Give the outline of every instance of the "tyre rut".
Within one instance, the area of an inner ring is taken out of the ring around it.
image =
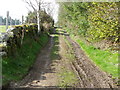
[[[72,61],[72,64],[74,68],[74,70],[79,74],[79,78],[83,81],[80,81],[80,86],[83,88],[112,88],[110,89],[117,87],[112,84],[114,83],[113,80],[110,78],[109,78],[107,74],[99,69],[85,54],[82,50],[79,45],[68,36],[66,36],[67,40],[69,41],[73,48],[76,59],[73,63]]]

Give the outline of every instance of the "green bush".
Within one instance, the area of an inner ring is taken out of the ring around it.
[[[119,14],[118,10],[119,6],[120,3],[118,2],[63,2],[61,3],[60,4],[60,9],[59,20],[59,24],[64,27],[67,28],[70,33],[76,35],[82,35],[86,37],[90,41],[94,41],[105,40],[103,39],[108,40],[112,42],[119,42],[119,35],[120,37],[119,28],[120,28],[119,21]]]

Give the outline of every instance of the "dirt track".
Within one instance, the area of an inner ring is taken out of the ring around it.
[[[28,88],[36,87],[40,87],[49,86],[47,85],[52,86],[53,86],[57,83],[52,81],[54,80],[51,80],[55,78],[54,76],[55,76],[50,67],[51,60],[50,59],[50,54],[53,44],[53,38],[52,36],[46,46],[42,49],[37,57],[36,61],[35,63],[26,77],[21,81],[16,83],[12,83],[11,86],[13,88],[19,88],[30,87]],[[47,78],[45,77],[49,77],[49,79]]]
[[[85,54],[77,43],[70,39],[70,37],[67,37],[67,39],[71,44],[73,48],[76,58],[76,60],[72,63],[73,67],[74,71],[75,70],[79,77],[80,82],[79,83],[80,87],[85,88],[114,88],[113,81],[112,82],[111,78],[109,78],[107,74],[99,69]]]
[[[114,88],[113,82],[111,78],[109,78],[107,74],[99,69],[84,53],[80,47],[77,43],[70,39],[70,37],[63,33],[59,36],[62,42],[60,43],[59,47],[62,48],[62,43],[66,43],[65,42],[63,38],[62,35],[65,35],[66,38],[71,45],[73,49],[76,60],[73,61],[75,62],[71,62],[71,65],[68,65],[72,67],[74,73],[78,76],[79,82],[77,87],[82,88]],[[57,86],[59,81],[56,75],[56,71],[58,67],[54,67],[53,69],[53,63],[50,59],[50,55],[51,51],[52,48],[54,43],[53,38],[54,37],[51,37],[48,43],[43,49],[38,56],[35,63],[29,73],[22,81],[12,84],[11,85],[12,88],[21,88],[25,87],[34,88],[46,87]],[[57,64],[62,63],[64,63],[64,62],[59,60],[60,61],[55,63]],[[63,60],[65,58],[61,59]]]

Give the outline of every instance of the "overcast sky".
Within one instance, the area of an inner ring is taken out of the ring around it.
[[[28,7],[29,8],[27,4],[26,4],[21,0],[1,0],[0,3],[0,16],[6,17],[6,12],[9,11],[9,15],[14,19],[18,19],[21,20],[22,15],[26,16],[28,12],[28,9],[25,7]],[[56,21],[57,21],[57,15],[58,17],[57,11],[58,13],[58,6],[59,8],[58,4],[55,3],[54,0],[46,0],[47,2],[51,2],[52,1],[53,2],[54,10],[54,15],[53,16]]]

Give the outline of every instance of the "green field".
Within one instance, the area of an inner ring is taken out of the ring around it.
[[[5,32],[6,28],[6,26],[4,25],[0,25],[0,32]]]

